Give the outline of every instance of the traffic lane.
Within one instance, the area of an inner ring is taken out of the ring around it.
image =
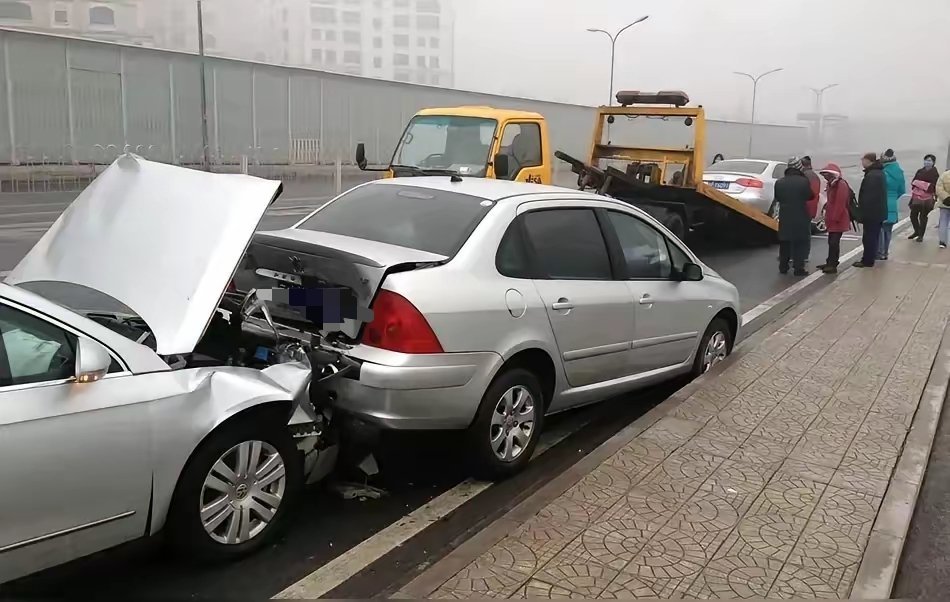
[[[196,566],[166,555],[159,539],[143,540],[0,586],[0,597],[116,598],[153,599],[184,598],[206,599],[237,598],[269,598],[466,479],[464,456],[457,434],[410,434],[391,435],[383,439],[378,457],[381,473],[368,482],[387,491],[386,498],[344,501],[321,486],[306,490],[293,514],[289,529],[279,541],[254,555],[232,564]],[[489,488],[399,550],[399,559],[376,567],[377,578],[344,583],[340,590],[373,592],[360,595],[368,598],[405,574],[404,567],[439,558],[463,535],[492,521],[673,393],[683,384],[679,381],[550,418],[545,428],[546,435],[565,430],[573,434],[534,459],[523,474]],[[586,426],[575,431],[573,424],[580,422]]]

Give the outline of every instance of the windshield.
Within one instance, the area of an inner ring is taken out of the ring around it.
[[[769,162],[758,161],[726,160],[717,163],[706,169],[706,173],[732,173],[755,174],[763,174],[769,166]]]
[[[450,192],[409,186],[389,185],[369,185],[355,188],[324,207],[299,226],[300,229],[323,232],[389,244],[433,253],[449,257],[454,256],[494,204],[481,198]]]
[[[392,164],[435,170],[451,170],[463,175],[485,177],[492,144],[497,126],[497,121],[485,118],[449,116],[418,116],[413,118],[395,152]]]

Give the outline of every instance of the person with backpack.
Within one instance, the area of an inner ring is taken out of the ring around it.
[[[946,249],[948,241],[948,231],[950,231],[950,168],[938,180],[935,188],[937,204],[940,210],[938,230],[939,242],[940,249]]]
[[[934,154],[929,154],[924,157],[923,167],[917,171],[911,184],[910,217],[913,227],[913,233],[907,238],[919,242],[923,241],[930,213],[934,208],[936,200],[936,185],[940,176],[939,172],[935,166],[936,158]]]
[[[863,258],[853,265],[858,268],[869,268],[874,266],[879,251],[881,231],[888,214],[887,199],[887,186],[882,164],[875,153],[868,153],[862,159],[865,175],[862,181],[858,197],[858,215],[863,231]]]
[[[882,156],[881,161],[886,180],[887,202],[887,214],[882,226],[877,259],[886,261],[889,257],[889,249],[894,225],[899,221],[899,199],[907,192],[905,175],[892,149],[888,149]]]
[[[827,198],[825,208],[825,220],[828,236],[828,256],[825,264],[818,266],[819,270],[827,274],[837,274],[840,256],[840,244],[843,233],[850,231],[852,227],[852,221],[851,208],[855,195],[847,181],[843,178],[840,167],[834,163],[830,163],[819,172],[827,182]]]

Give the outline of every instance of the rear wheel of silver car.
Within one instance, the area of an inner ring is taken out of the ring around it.
[[[201,560],[225,560],[249,553],[264,545],[279,531],[301,486],[302,476],[299,454],[289,433],[282,426],[265,427],[248,420],[228,425],[213,433],[197,450],[180,477],[169,514],[167,528],[170,542],[178,551]]]
[[[693,376],[697,377],[706,373],[726,359],[731,352],[733,347],[732,332],[725,320],[717,318],[711,322],[702,339],[694,361]]]
[[[469,429],[468,440],[473,461],[473,469],[478,477],[490,480],[504,479],[521,471],[531,459],[538,442],[543,422],[545,403],[538,378],[528,370],[515,367],[500,374],[492,383],[483,397],[475,420]]]

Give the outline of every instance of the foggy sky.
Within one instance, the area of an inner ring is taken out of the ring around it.
[[[815,94],[807,90],[838,82],[841,86],[825,93],[825,111],[863,117],[950,122],[950,0],[687,0],[455,0],[456,26],[456,85],[465,89],[592,105],[606,103],[609,88],[610,44],[607,36],[584,31],[589,27],[614,31],[646,14],[651,18],[624,33],[617,42],[616,89],[682,89],[717,118],[747,120],[751,109],[752,81],[733,75],[734,70],[757,74],[782,66],[786,71],[762,79],[759,86],[757,120],[778,123],[795,123],[797,113],[813,110]]]

